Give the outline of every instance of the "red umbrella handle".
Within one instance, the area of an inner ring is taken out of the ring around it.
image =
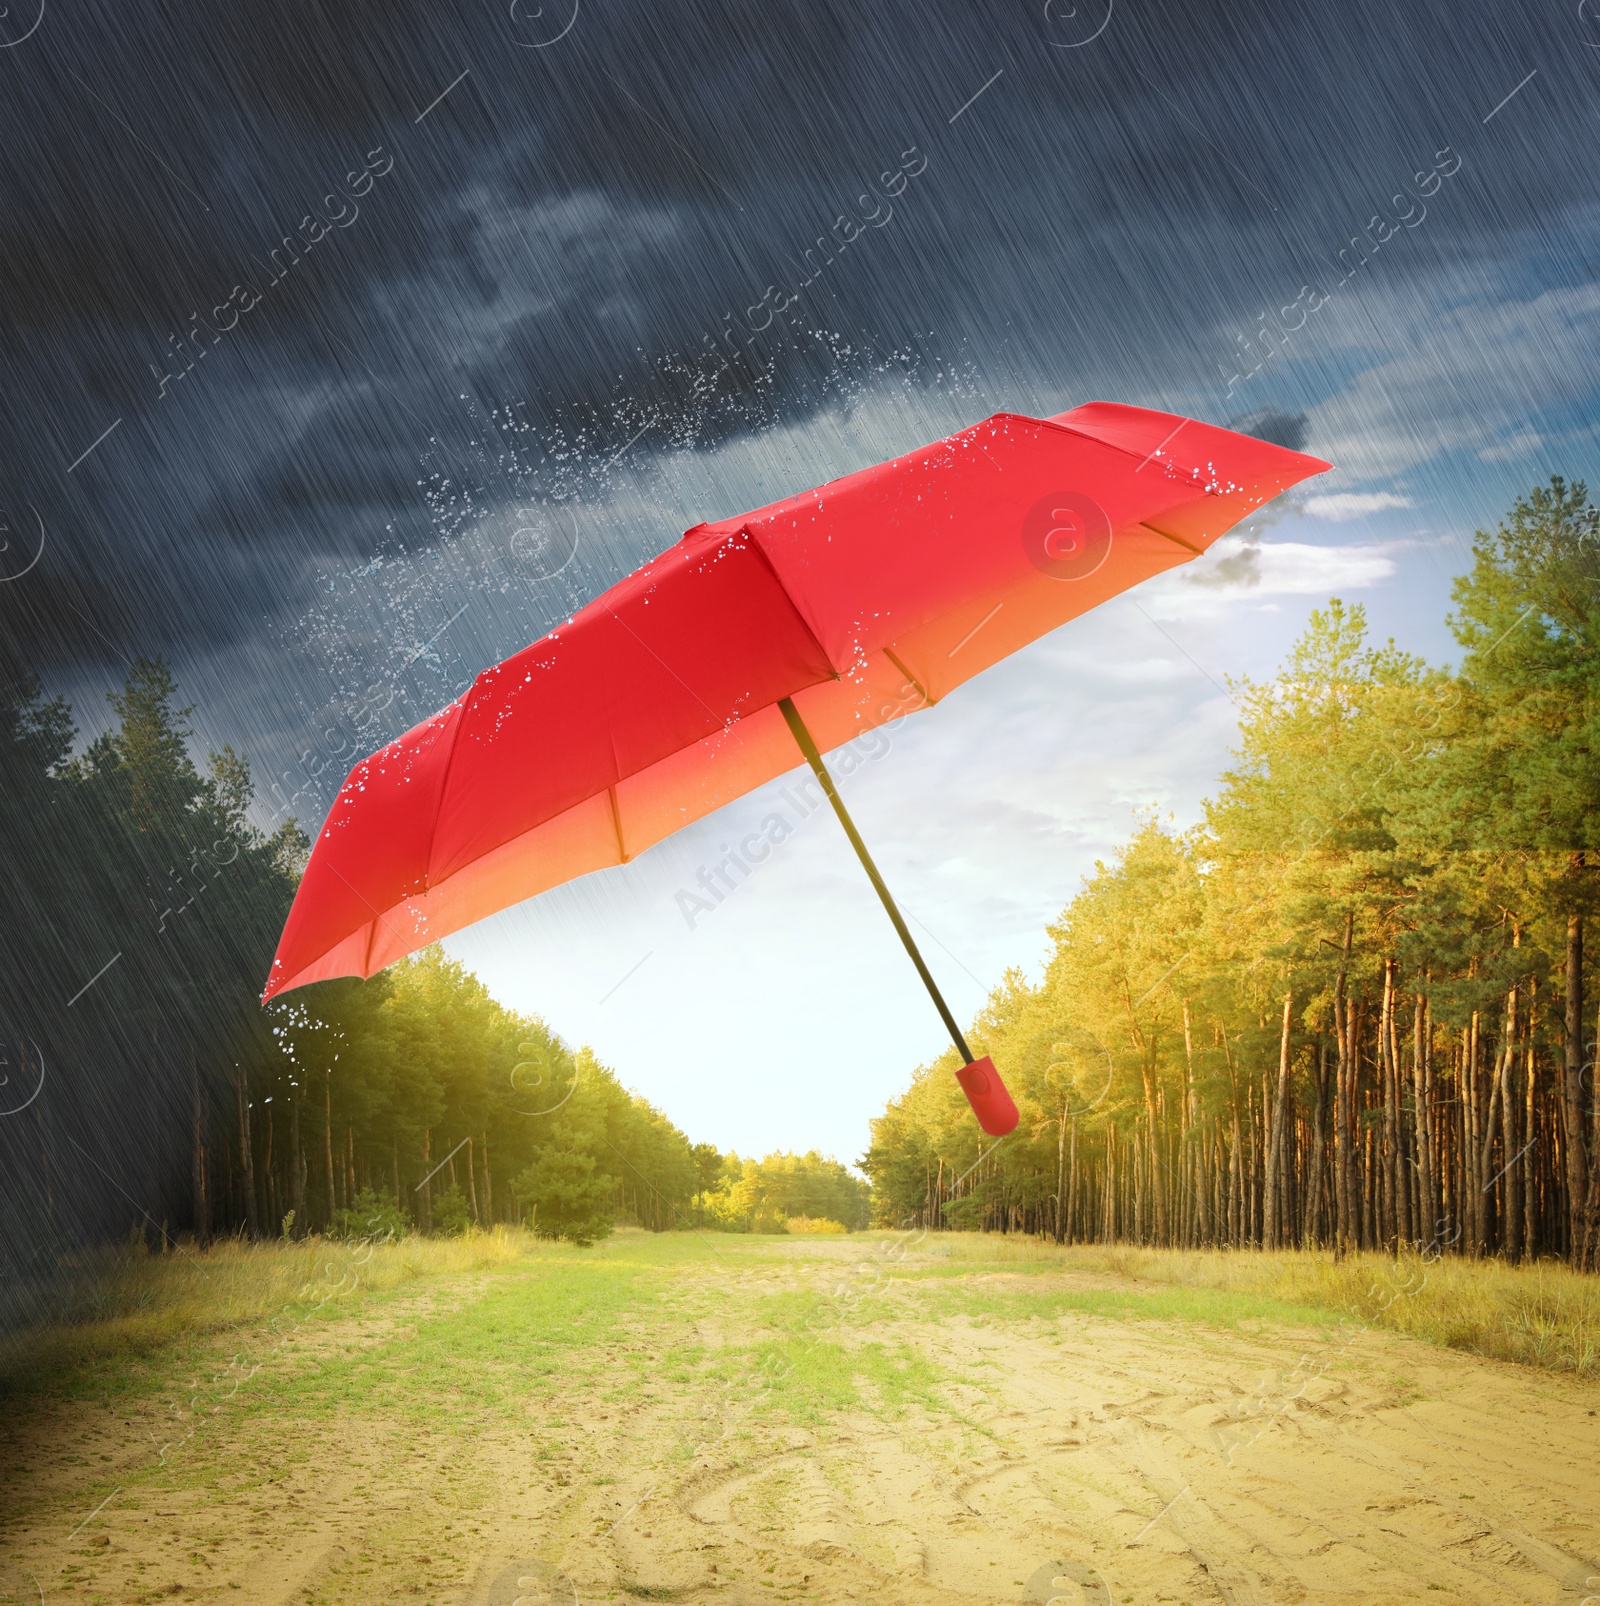
[[[1002,1136],[1014,1130],[1019,1120],[1018,1110],[991,1059],[987,1056],[968,1064],[955,1074],[983,1130],[991,1136]]]

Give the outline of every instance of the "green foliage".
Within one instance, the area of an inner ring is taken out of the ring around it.
[[[594,1155],[579,1150],[552,1148],[514,1180],[513,1189],[519,1200],[530,1208],[532,1229],[541,1237],[565,1239],[583,1248],[609,1235],[614,1227],[616,1178],[599,1170]]]
[[[393,1195],[368,1189],[359,1190],[349,1207],[334,1211],[327,1236],[347,1240],[370,1239],[386,1243],[405,1236],[411,1225],[409,1219],[399,1208]],[[462,1227],[453,1230],[463,1230],[470,1221],[462,1201]],[[435,1204],[435,1223],[440,1223],[440,1208]]]
[[[591,1243],[624,1217],[656,1231],[685,1222],[700,1172],[686,1137],[648,1102],[629,1093],[588,1050],[573,1051],[541,1021],[506,1010],[456,961],[432,947],[367,982],[331,982],[291,995],[273,1012],[281,1050],[273,1084],[285,1100],[302,1100],[302,1123],[320,1137],[325,1125],[365,1155],[374,1175],[385,1165],[402,1178],[401,1199],[435,1232],[458,1233],[524,1212],[541,1234]],[[418,1184],[444,1161],[422,1194]]]
[[[431,1203],[431,1220],[434,1231],[448,1235],[457,1235],[467,1232],[475,1223],[465,1192],[459,1185],[453,1185],[433,1196]]]
[[[1365,611],[1335,599],[1314,612],[1276,678],[1235,683],[1240,741],[1199,828],[1184,833],[1148,818],[1112,859],[1098,864],[1049,930],[1052,946],[1040,983],[1008,974],[968,1034],[975,1052],[992,1054],[1021,1110],[1019,1130],[991,1153],[953,1079],[954,1053],[915,1071],[910,1087],[876,1120],[866,1161],[880,1223],[1053,1231],[1109,1236],[1175,1243],[1183,1232],[1259,1236],[1269,1108],[1277,1096],[1283,1000],[1291,996],[1289,1072],[1291,1166],[1331,1151],[1337,993],[1350,1002],[1352,1120],[1376,1142],[1362,1166],[1393,1156],[1407,1189],[1421,1164],[1410,1043],[1418,1001],[1434,1034],[1439,1162],[1424,1238],[1442,1190],[1457,1202],[1483,1186],[1462,1176],[1461,1030],[1478,1018],[1472,1171],[1492,1183],[1513,1162],[1540,1187],[1535,1227],[1560,1243],[1569,1211],[1564,1189],[1561,1019],[1545,997],[1568,982],[1561,969],[1569,917],[1597,911],[1594,850],[1600,847],[1600,515],[1582,486],[1555,480],[1519,501],[1498,530],[1476,536],[1472,572],[1455,583],[1452,626],[1467,655],[1455,674],[1369,636]],[[1532,1078],[1536,1122],[1530,1159],[1484,1125],[1490,1075]],[[1400,998],[1393,1045],[1403,1089],[1383,1092],[1378,1024],[1387,974]],[[1201,1224],[1194,1195],[1202,1187],[1242,1199],[1240,1220]],[[1292,1206],[1328,1224],[1333,1181],[1322,1171],[1320,1201],[1306,1202],[1306,1178],[1291,1178]],[[1507,998],[1515,989],[1523,1004],[1508,1028]]]
[[[248,819],[249,771],[242,758],[225,752],[203,774],[191,756],[192,734],[169,667],[160,659],[139,659],[110,700],[116,723],[73,756],[75,733],[67,704],[44,696],[36,676],[0,650],[0,827],[7,853],[6,918],[0,922],[0,1049],[13,1067],[19,1046],[52,1069],[35,1118],[51,1122],[49,1174],[36,1127],[30,1140],[18,1121],[0,1122],[0,1279],[8,1288],[47,1273],[57,1251],[122,1235],[135,1197],[149,1210],[152,1242],[162,1241],[161,1218],[191,1220],[187,1156],[197,1097],[203,1134],[212,1141],[210,1214],[220,1228],[244,1202],[226,1199],[223,1124],[232,1112],[234,1067],[255,1067],[271,1046],[256,999],[295,887],[281,860],[286,827],[269,836]],[[251,1230],[271,1233],[291,1201],[252,1200]]]
[[[79,1133],[103,1134],[104,1156],[83,1158],[108,1184],[68,1190],[34,1123],[0,1122],[0,1283],[31,1287],[58,1247],[124,1235],[131,1197],[148,1204],[136,1230],[156,1248],[169,1225],[259,1236],[364,1235],[375,1217],[383,1230],[456,1233],[529,1214],[541,1232],[588,1243],[626,1220],[657,1232],[708,1220],[694,1201],[723,1187],[726,1164],[713,1145],[694,1146],[660,1111],[630,1092],[586,1050],[573,1050],[540,1019],[505,1009],[455,960],[433,947],[366,981],[339,978],[296,991],[261,1009],[258,996],[310,845],[295,820],[261,818],[249,762],[230,747],[197,759],[188,709],[164,660],[139,660],[110,700],[117,723],[75,753],[71,711],[0,647],[0,826],[9,854],[6,918],[0,925],[0,1073],[15,1092],[20,1045],[60,1074],[93,1065],[95,1079],[53,1074],[50,1101]],[[773,1210],[856,1221],[831,1190],[788,1186]],[[756,1210],[742,1207],[726,1224],[747,1227]]]
[[[860,1230],[870,1223],[871,1188],[839,1162],[811,1150],[806,1154],[774,1153],[761,1160],[743,1160],[735,1153],[721,1159],[713,1186],[702,1187],[697,1206],[702,1223],[726,1230],[776,1234],[789,1233],[792,1218],[828,1220],[847,1230]]]

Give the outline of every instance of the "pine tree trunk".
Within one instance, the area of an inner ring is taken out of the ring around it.
[[[1500,1170],[1502,1207],[1501,1246],[1505,1257],[1512,1262],[1520,1261],[1522,1253],[1522,1213],[1518,1084],[1517,1070],[1519,1041],[1517,1000],[1519,988],[1514,985],[1508,995],[1505,1031],[1500,1058],[1502,1164]]]
[[[291,1136],[292,1202],[296,1223],[302,1236],[308,1229],[306,1202],[306,1166],[302,1140],[301,1123],[303,1091],[295,1088],[291,1095]]]
[[[1214,1206],[1215,1202],[1213,1120],[1209,1115],[1201,1115],[1197,1122],[1199,1136],[1196,1157],[1199,1216],[1197,1227],[1197,1240],[1200,1246],[1214,1246],[1216,1235]]]
[[[1485,1109],[1480,1070],[1481,1043],[1481,1017],[1477,1010],[1470,1017],[1464,1045],[1464,1072],[1469,1103],[1467,1126],[1467,1147],[1464,1156],[1464,1191],[1472,1238],[1471,1250],[1474,1258],[1482,1258],[1488,1251],[1489,1234],[1487,1186],[1490,1173],[1488,1161],[1493,1141],[1492,1121],[1494,1094],[1492,1085],[1489,1094],[1489,1107]]]
[[[1394,961],[1394,990],[1389,1019],[1387,1051],[1392,1076],[1395,1125],[1393,1161],[1395,1210],[1395,1246],[1415,1240],[1415,1206],[1414,1189],[1415,1159],[1413,1134],[1408,1132],[1404,1108],[1405,1079],[1399,1045],[1399,1023],[1401,1003],[1399,963]]]
[[[1600,1072],[1595,1062],[1600,1056],[1600,1005],[1597,1006],[1595,1055],[1584,1054],[1590,1082],[1590,1158],[1588,1199],[1583,1227],[1583,1245],[1581,1265],[1586,1270],[1600,1270]]]
[[[192,1191],[195,1244],[202,1251],[208,1248],[210,1240],[210,1212],[206,1168],[206,1118],[200,1078],[195,1051],[191,1045],[189,1052],[191,1075],[192,1109]]]
[[[1495,1148],[1497,1115],[1501,1094],[1498,1056],[1489,1077],[1488,1098],[1484,1113],[1481,1151],[1478,1167],[1478,1190],[1480,1207],[1483,1215],[1483,1252],[1487,1254],[1496,1237],[1498,1221],[1494,1208],[1494,1193],[1495,1177],[1493,1167]]]
[[[1568,1220],[1569,1258],[1575,1265],[1581,1264],[1584,1233],[1584,1216],[1588,1193],[1588,1163],[1583,1103],[1584,1046],[1583,1041],[1583,922],[1581,914],[1571,914],[1568,920],[1567,938],[1563,1102],[1566,1195]]]
[[[248,1234],[253,1239],[260,1238],[260,1221],[255,1185],[255,1173],[250,1121],[248,1091],[243,1068],[236,1065],[234,1077],[239,1137],[239,1151],[242,1193]]]
[[[1228,1166],[1228,1130],[1225,1116],[1220,1113],[1208,1123],[1211,1137],[1210,1172],[1212,1189],[1211,1234],[1210,1243],[1215,1247],[1226,1247],[1231,1241],[1229,1233],[1230,1184]]]
[[[1398,1115],[1397,1102],[1397,1082],[1393,1056],[1394,960],[1387,957],[1384,962],[1382,1002],[1379,1023],[1379,1063],[1382,1086],[1383,1114],[1381,1165],[1381,1232],[1383,1247],[1389,1251],[1396,1250],[1399,1230],[1397,1187]]]
[[[1116,1126],[1110,1123],[1107,1129],[1107,1201],[1105,1239],[1106,1243],[1114,1243],[1118,1240],[1120,1225],[1118,1208],[1120,1176],[1117,1163]]]
[[[1061,1245],[1065,1240],[1066,1225],[1065,1221],[1066,1201],[1064,1196],[1066,1185],[1066,1161],[1065,1154],[1069,1108],[1067,1099],[1064,1095],[1058,1117],[1058,1145],[1056,1190],[1054,1200],[1053,1238],[1056,1244]]]
[[[275,1230],[282,1219],[273,1160],[275,1122],[273,1110],[269,1102],[264,1105],[266,1125],[266,1139],[261,1171],[268,1221]]]
[[[1209,1172],[1210,1148],[1208,1122],[1200,1111],[1195,1078],[1191,1021],[1189,1002],[1186,997],[1183,1002],[1183,1019],[1190,1133],[1194,1151],[1194,1177],[1195,1211],[1191,1229],[1191,1242],[1208,1246],[1213,1240],[1211,1186]]]
[[[1285,1195],[1284,1168],[1289,1102],[1289,1075],[1292,999],[1292,992],[1285,996],[1282,1021],[1279,1070],[1276,1097],[1271,1113],[1266,1160],[1263,1235],[1264,1247],[1269,1250],[1277,1250],[1285,1233]]]
[[[1337,1052],[1334,1117],[1336,1240],[1338,1252],[1343,1253],[1353,1246],[1354,1239],[1351,1180],[1354,1163],[1354,1135],[1353,1128],[1354,1094],[1353,1042],[1346,978],[1353,928],[1353,916],[1348,916],[1335,984],[1334,1005]]]
[[[1537,1066],[1534,1046],[1537,1033],[1537,977],[1530,980],[1529,1017],[1524,1055],[1524,1154],[1518,1164],[1521,1174],[1520,1184],[1523,1202],[1522,1253],[1526,1259],[1536,1258],[1539,1247],[1539,1210],[1540,1196],[1538,1154]]]
[[[1412,1068],[1418,1177],[1418,1207],[1415,1235],[1420,1247],[1431,1249],[1438,1243],[1440,1227],[1435,1181],[1436,1163],[1431,1126],[1431,1082],[1427,1036],[1426,1002],[1420,983],[1414,1000]]]
[[[331,1076],[325,1073],[324,1082],[324,1149],[326,1194],[325,1227],[331,1226],[337,1205],[334,1164],[331,1137]]]
[[[1328,1080],[1328,1056],[1326,1035],[1319,1038],[1316,1090],[1308,1163],[1307,1198],[1304,1239],[1307,1244],[1322,1244],[1326,1238],[1324,1218],[1325,1211],[1324,1192],[1325,1157],[1324,1113],[1327,1100]]]
[[[1148,1163],[1140,1172],[1141,1177],[1146,1177],[1150,1208],[1149,1213],[1154,1243],[1166,1243],[1166,1208],[1159,1158],[1160,1146],[1153,1051],[1146,1051],[1143,1075],[1149,1143]],[[1139,1212],[1140,1220],[1136,1232],[1139,1241],[1145,1241],[1145,1211],[1141,1208]]]
[[[1239,1113],[1235,1102],[1231,1129],[1228,1162],[1228,1238],[1230,1247],[1238,1248],[1242,1241],[1244,1220],[1243,1199],[1242,1135]]]
[[[1067,1235],[1069,1241],[1077,1242],[1077,1218],[1079,1182],[1078,1177],[1078,1143],[1075,1113],[1071,1118],[1069,1149],[1069,1174]]]

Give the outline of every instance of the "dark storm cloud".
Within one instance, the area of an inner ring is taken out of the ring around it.
[[[1229,420],[1228,427],[1296,451],[1303,450],[1306,444],[1308,420],[1304,413],[1288,413],[1266,409]]]
[[[1094,385],[1123,398],[1194,409],[1315,451],[1320,403],[1385,340],[1378,322],[1353,335],[1325,312],[1277,366],[1245,375],[1238,349],[1360,230],[1452,145],[1465,166],[1349,292],[1433,286],[1491,263],[1510,293],[1547,231],[1580,203],[1595,63],[1562,17],[1489,7],[1151,7],[1103,9],[628,5],[570,16],[545,8],[361,3],[318,9],[284,5],[51,11],[31,38],[0,52],[0,139],[7,154],[0,222],[7,505],[38,506],[53,540],[25,586],[0,586],[0,624],[35,656],[63,667],[143,647],[201,651],[249,641],[304,607],[319,565],[360,562],[400,528],[416,543],[438,525],[424,493],[442,476],[488,500],[568,494],[582,474],[557,459],[607,456],[646,429],[639,452],[713,443],[861,395],[861,361],[933,389],[953,363],[970,371],[991,405],[1065,405]],[[1307,377],[1300,399],[1272,391],[1294,359]],[[338,208],[341,222],[305,250],[306,229]],[[1532,69],[1511,108],[1490,111]]]

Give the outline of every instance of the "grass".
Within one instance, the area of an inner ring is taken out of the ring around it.
[[[859,1407],[865,1389],[877,1410],[893,1419],[911,1403],[930,1404],[943,1374],[913,1348],[903,1344],[841,1342],[846,1330],[883,1319],[890,1311],[881,1300],[869,1306],[842,1307],[837,1301],[814,1293],[784,1293],[761,1300],[757,1319],[767,1332],[754,1346],[731,1350],[721,1358],[712,1373],[727,1382],[743,1379],[758,1415],[779,1409],[798,1422],[816,1422],[828,1413]]]
[[[1329,1311],[1307,1303],[1295,1303],[1264,1294],[1174,1284],[1132,1291],[1117,1289],[997,1288],[967,1285],[941,1288],[936,1295],[920,1302],[925,1311],[943,1316],[964,1315],[981,1323],[1039,1319],[1050,1320],[1068,1312],[1120,1321],[1182,1322],[1227,1330],[1264,1324],[1299,1327],[1332,1326],[1336,1319]]]
[[[463,1308],[425,1316],[378,1345],[327,1357],[278,1386],[268,1410],[290,1409],[303,1416],[330,1415],[350,1404],[391,1417],[458,1423],[516,1417],[530,1397],[607,1377],[613,1390],[641,1384],[620,1350],[626,1336],[621,1321],[649,1298],[638,1261],[613,1254],[580,1260],[540,1244],[523,1255],[523,1270],[537,1273],[496,1283]]]
[[[1054,1277],[1007,1277],[999,1283],[992,1274],[1016,1273],[1020,1267],[1013,1257],[989,1258],[981,1239],[964,1253],[941,1242],[927,1259],[909,1259],[884,1272],[896,1282],[873,1281],[858,1289],[843,1283],[827,1293],[789,1292],[767,1296],[760,1304],[760,1318],[769,1329],[818,1338],[831,1329],[871,1328],[878,1325],[964,1317],[978,1324],[1055,1319],[1068,1312],[1121,1321],[1185,1322],[1233,1331],[1247,1324],[1321,1328],[1336,1325],[1337,1315],[1316,1304],[1291,1301],[1268,1294],[1176,1283],[1132,1288],[1065,1287]],[[1050,1272],[1062,1269],[1057,1251],[1025,1265],[1028,1272]]]
[[[1244,1322],[1306,1327],[1359,1323],[1479,1355],[1591,1378],[1600,1372],[1600,1281],[1551,1262],[1526,1265],[1314,1252],[1250,1253],[1056,1245],[1012,1236],[945,1233],[912,1241],[890,1234],[852,1235],[855,1251],[828,1293],[789,1291],[759,1301],[758,1366],[784,1380],[780,1393],[800,1415],[847,1405],[866,1387],[891,1406],[926,1394],[936,1381],[904,1352],[856,1343],[849,1330],[934,1315],[998,1321],[1053,1317],[1069,1311],[1117,1319],[1180,1321],[1233,1330]],[[404,1377],[388,1368],[386,1348],[335,1355],[293,1386],[309,1411],[360,1393],[402,1405],[407,1395],[444,1389],[464,1410],[499,1408],[515,1389],[535,1387],[582,1351],[619,1343],[617,1324],[670,1280],[674,1265],[706,1259],[706,1242],[695,1235],[626,1233],[584,1251],[502,1228],[457,1238],[414,1238],[370,1247],[316,1239],[291,1244],[223,1242],[204,1253],[124,1254],[90,1281],[69,1317],[16,1338],[0,1352],[0,1393],[58,1391],[96,1397],[142,1389],[143,1360],[194,1358],[224,1335],[254,1328],[253,1348],[309,1339],[332,1322],[374,1315],[412,1291],[507,1279],[475,1296],[471,1319],[431,1307],[414,1316]],[[837,1255],[841,1239],[719,1239],[715,1259],[736,1266],[781,1247],[784,1260]],[[1116,1286],[1061,1285],[1061,1272],[1117,1279]],[[1049,1278],[1032,1288],[1018,1278]]]
[[[1600,1375],[1600,1280],[1549,1260],[1521,1266],[1450,1258],[1430,1262],[1409,1254],[1398,1258],[1366,1253],[1337,1259],[1326,1251],[1246,1252],[1150,1250],[1118,1246],[1056,1246],[1034,1240],[945,1233],[929,1243],[955,1267],[1043,1273],[1060,1270],[1099,1273],[1183,1294],[1169,1309],[1173,1316],[1224,1324],[1247,1313],[1252,1300],[1263,1319],[1291,1320],[1307,1311],[1403,1334],[1444,1347],[1587,1378]],[[1161,1306],[1121,1295],[1130,1308],[1155,1316]]]
[[[869,1395],[874,1412],[891,1420],[899,1417],[910,1403],[931,1405],[944,1374],[910,1346],[875,1342],[853,1345],[808,1335],[788,1335],[761,1343],[752,1350],[730,1352],[717,1367],[717,1376],[743,1384],[748,1403],[757,1416],[779,1413],[798,1423],[815,1424],[833,1413],[858,1409]]]
[[[284,1577],[310,1602],[463,1600],[478,1568],[536,1554],[592,1568],[583,1598],[685,1599],[684,1577],[715,1559],[723,1598],[845,1599],[806,1575],[824,1576],[845,1513],[870,1509],[858,1528],[884,1568],[903,1569],[911,1552],[881,1519],[913,1464],[939,1489],[999,1477],[973,1522],[998,1520],[1014,1475],[1042,1557],[1063,1552],[1043,1513],[1053,1500],[1077,1524],[1126,1519],[1117,1550],[1164,1503],[1125,1487],[1118,1415],[1171,1367],[1217,1421],[1202,1431],[1228,1456],[1283,1419],[1310,1360],[1345,1363],[1339,1336],[1378,1328],[1563,1374],[1593,1373],[1600,1285],[1554,1266],[1070,1247],[1011,1237],[880,1233],[808,1238],[627,1231],[585,1251],[510,1231],[360,1248],[334,1242],[222,1244],[203,1255],[123,1255],[66,1320],[13,1345],[0,1443],[0,1600],[18,1566],[56,1586],[49,1599],[287,1598]],[[1491,1407],[1479,1447],[1496,1469],[1522,1450],[1523,1406],[1585,1442],[1567,1419],[1594,1391],[1443,1358],[1444,1400],[1478,1396]],[[1320,1455],[1365,1414],[1420,1398],[1415,1352],[1373,1339],[1350,1359],[1352,1417],[1324,1424]],[[1246,1391],[1306,1350],[1273,1397]],[[1029,1479],[1038,1455],[1061,1465],[1051,1493]],[[1174,1398],[1183,1441],[1207,1415]],[[1582,1478],[1569,1478],[1551,1511],[1581,1506]],[[1349,1498],[1367,1501],[1370,1467],[1358,1456]]]
[[[24,1333],[0,1348],[0,1393],[29,1392],[92,1372],[101,1373],[212,1335],[267,1321],[277,1334],[357,1311],[376,1298],[425,1279],[508,1268],[535,1250],[532,1236],[499,1230],[453,1238],[407,1238],[392,1244],[360,1245],[314,1238],[295,1243],[223,1241],[205,1252],[125,1253],[87,1273],[68,1316]]]

